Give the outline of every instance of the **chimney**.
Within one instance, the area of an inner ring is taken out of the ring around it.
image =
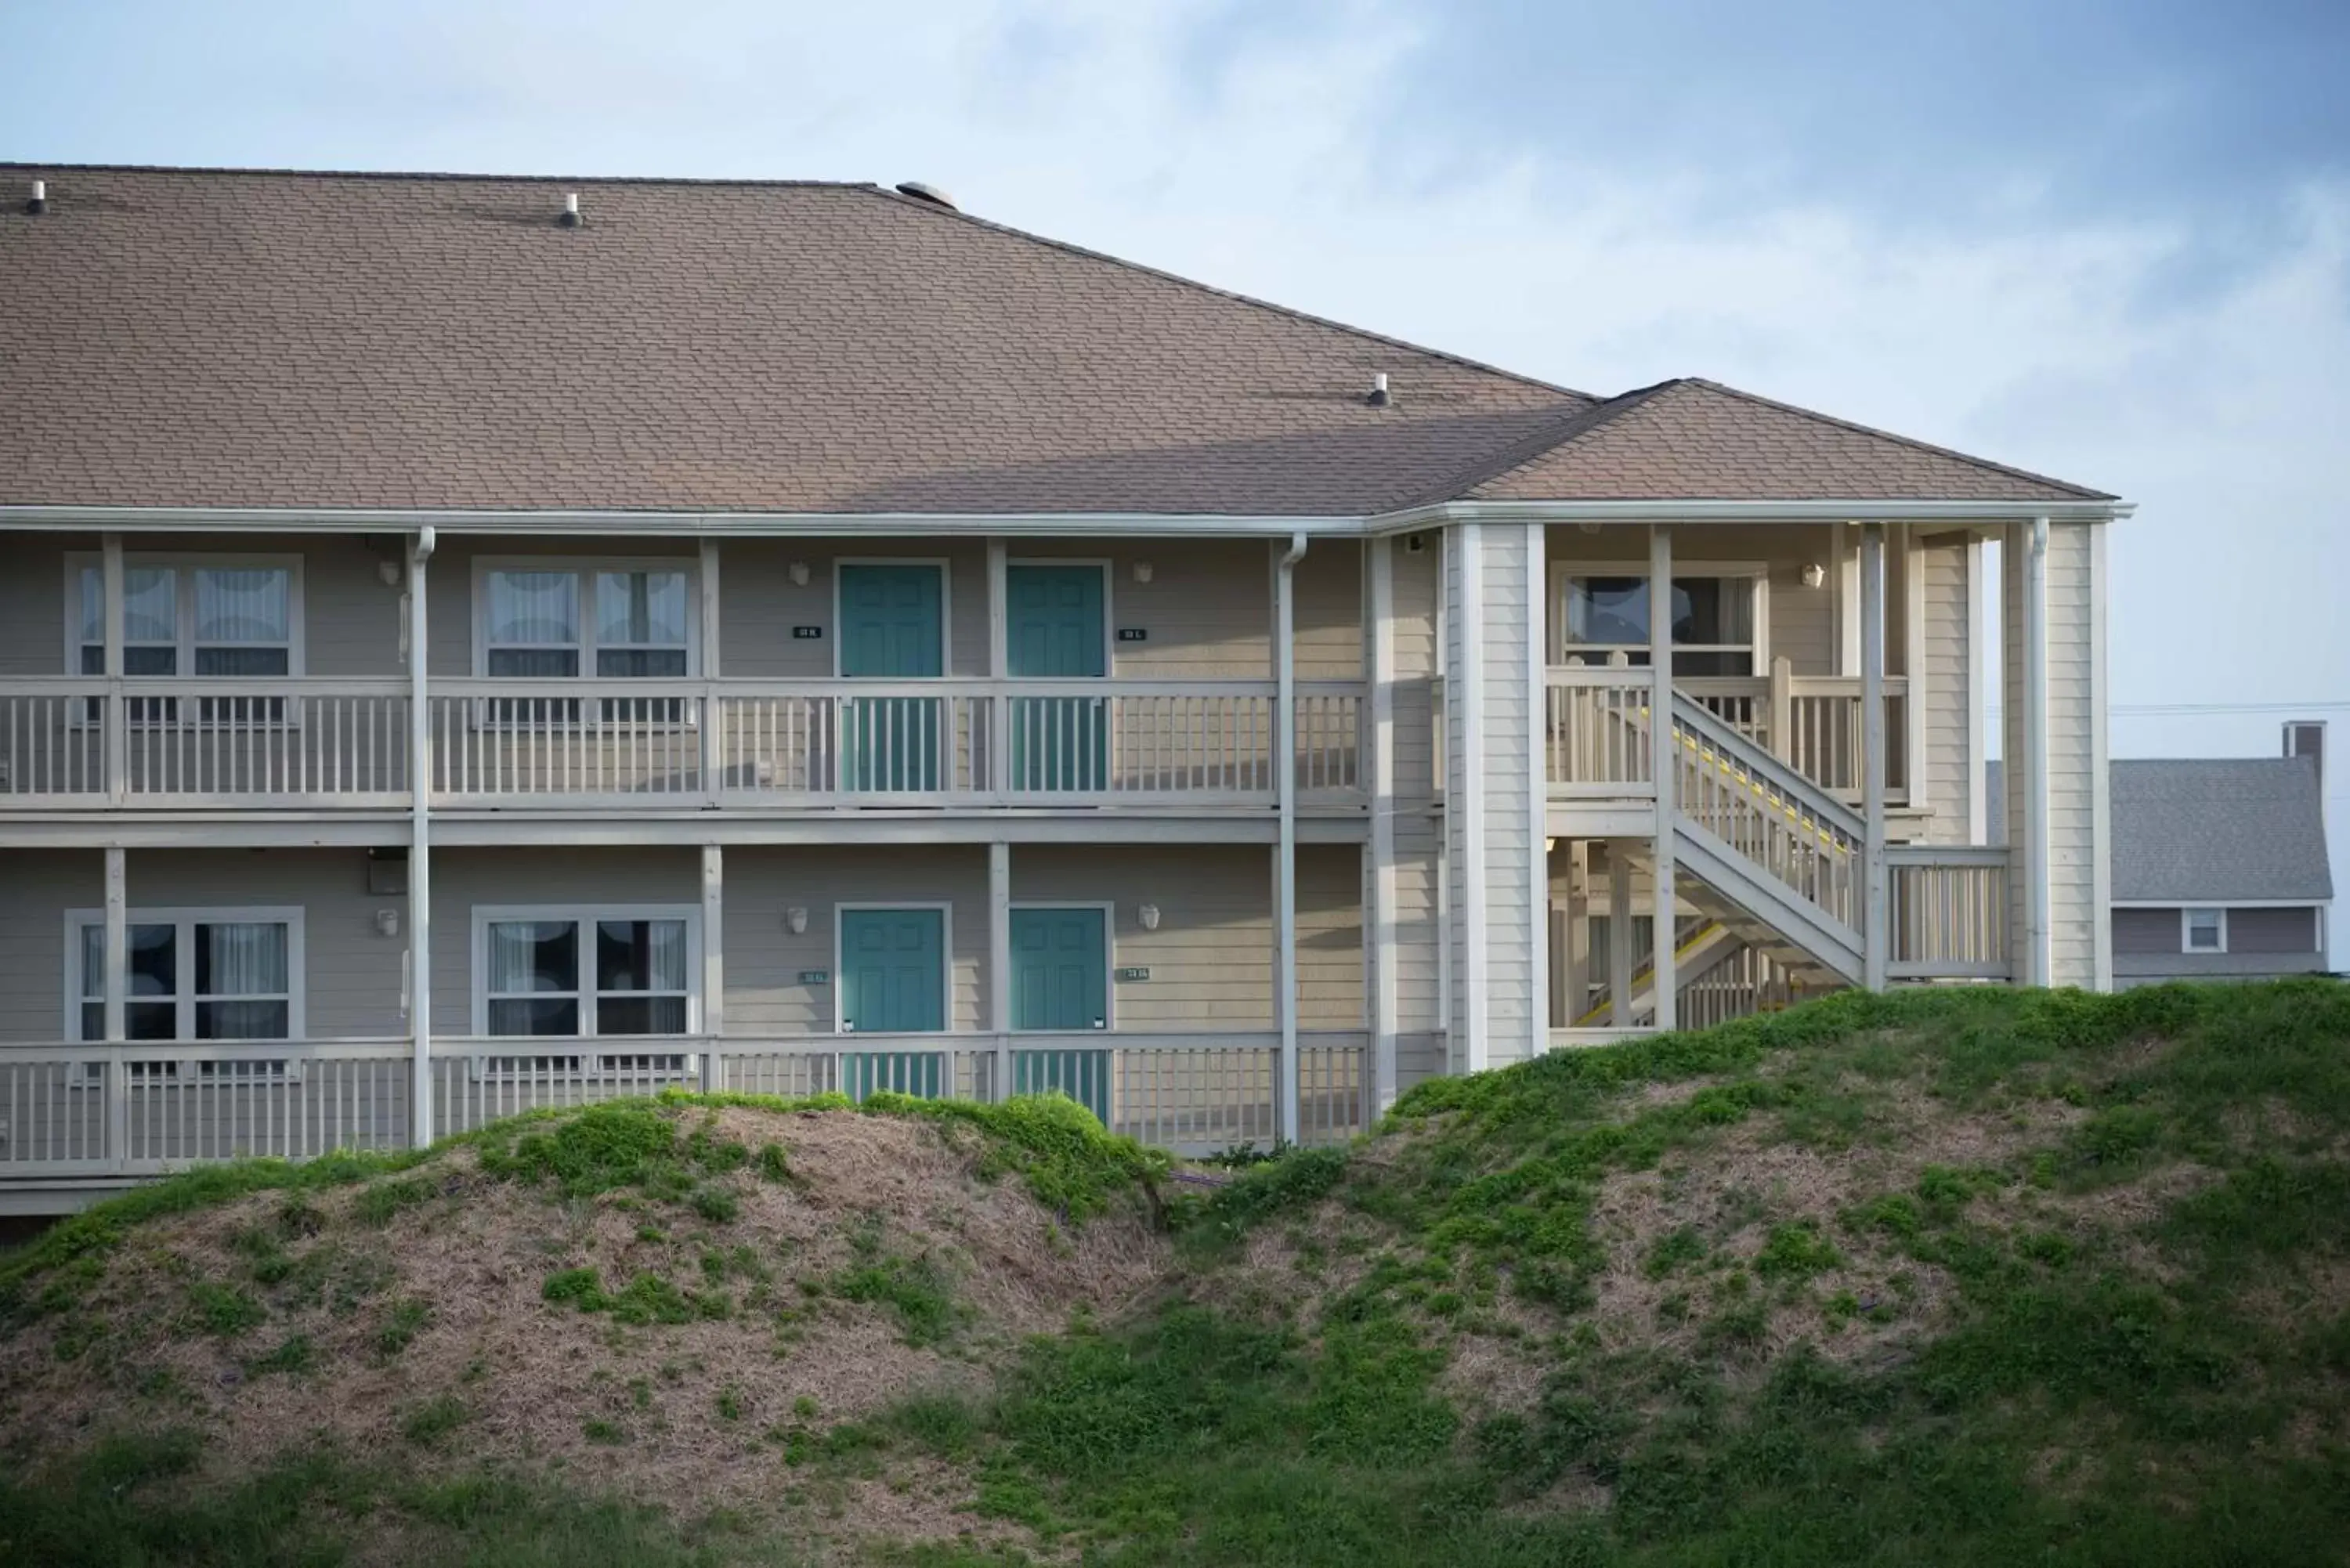
[[[2324,721],[2292,721],[2283,725],[2283,754],[2288,757],[2308,757],[2315,760],[2323,791],[2324,741],[2326,726]]]

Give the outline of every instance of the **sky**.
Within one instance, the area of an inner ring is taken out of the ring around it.
[[[1990,0],[1937,5],[1736,0],[1513,4],[1505,0],[1104,0],[610,3],[134,4],[125,0],[0,0],[12,68],[0,105],[0,158],[59,161],[929,181],[981,215],[1599,394],[1695,374],[2121,493],[2139,508],[2112,536],[2110,744],[2116,756],[2272,754],[2287,712],[2330,720],[2337,760],[2328,786],[2335,885],[2350,901],[2350,5],[2342,0]]]

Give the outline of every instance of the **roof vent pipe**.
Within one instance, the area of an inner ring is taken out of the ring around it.
[[[1388,373],[1382,371],[1374,374],[1370,390],[1366,400],[1368,406],[1375,408],[1387,408],[1391,402]]]
[[[959,210],[957,204],[948,193],[934,186],[920,182],[908,181],[898,184],[895,188],[899,192],[910,198],[952,210]]]
[[[36,179],[31,182],[30,194],[25,207],[26,213],[37,215],[45,212],[47,204],[46,181]]]
[[[583,222],[580,211],[579,198],[577,192],[566,192],[564,209],[558,221],[562,227],[572,228],[580,227]]]

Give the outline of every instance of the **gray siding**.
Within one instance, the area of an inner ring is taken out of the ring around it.
[[[2112,912],[2113,946],[2118,961],[2121,955],[2178,954],[2182,947],[2182,929],[2180,910],[2174,909],[2116,909]]]
[[[2228,943],[2230,952],[2271,954],[2314,954],[2317,950],[2317,920],[2314,908],[2298,909],[2233,909],[2228,914]]]

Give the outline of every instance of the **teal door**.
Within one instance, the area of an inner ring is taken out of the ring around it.
[[[1012,1024],[1015,1031],[1093,1032],[1107,1028],[1107,913],[1101,909],[1018,909],[1011,911]],[[1107,1126],[1111,1116],[1111,1053],[1106,1049],[1015,1050],[1014,1058],[1014,1093],[1034,1094],[1056,1090],[1083,1104]]]
[[[840,675],[852,679],[932,679],[943,674],[943,586],[941,567],[931,565],[846,565],[839,566]],[[934,697],[854,699],[842,710],[841,787],[848,791],[909,793],[939,789],[944,752],[944,702]]]
[[[1107,675],[1105,574],[1096,566],[1013,565],[1006,568],[1007,673],[1014,678],[1098,679]],[[1096,697],[1015,698],[1011,705],[1013,788],[1024,791],[1097,791],[1107,787],[1107,702]]]
[[[934,1033],[945,1030],[944,913],[936,909],[842,910],[839,983],[843,1028],[854,1033]],[[842,1091],[856,1100],[882,1088],[931,1098],[941,1095],[941,1054],[926,1052],[851,1052],[841,1057]]]

